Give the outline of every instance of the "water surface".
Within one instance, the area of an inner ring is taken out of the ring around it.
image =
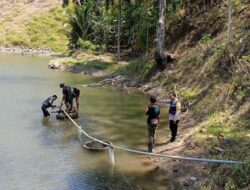
[[[52,94],[57,94],[61,100],[60,81],[81,89],[80,104],[80,117],[77,121],[88,133],[100,139],[107,140],[117,145],[142,150],[146,150],[147,135],[144,112],[147,101],[146,97],[138,94],[126,94],[115,88],[88,88],[80,86],[96,79],[78,74],[57,72],[47,68],[48,58],[4,54],[0,54],[0,96],[1,100],[0,129],[1,136],[0,141],[0,189],[42,190],[101,189],[168,189],[174,185],[159,172],[152,172],[153,166],[148,158],[119,151],[115,151],[116,164],[114,168],[110,166],[107,153],[93,153],[82,148],[82,144],[89,140],[82,135],[80,143],[77,131],[69,121],[58,121],[52,113],[51,119],[43,119],[41,108],[42,101]],[[168,137],[167,123],[163,121],[158,132],[158,142],[164,142]],[[165,121],[166,109],[163,109],[162,120]]]

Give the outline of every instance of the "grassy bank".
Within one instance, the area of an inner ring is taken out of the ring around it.
[[[4,46],[14,46],[34,48],[39,48],[50,49],[55,52],[66,52],[68,48],[68,40],[67,36],[69,28],[67,24],[67,18],[66,10],[61,7],[61,1],[53,1],[47,0],[47,1],[35,3],[17,3],[15,7],[3,8],[5,7],[0,8],[2,10],[0,20],[0,25],[5,27],[0,27],[0,44]]]

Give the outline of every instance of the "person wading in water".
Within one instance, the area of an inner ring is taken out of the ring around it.
[[[146,115],[148,116],[147,120],[148,134],[148,152],[153,152],[154,147],[155,143],[155,133],[158,126],[159,121],[160,117],[160,108],[158,104],[156,104],[156,97],[152,96],[150,97],[150,101],[146,110]]]
[[[181,104],[177,97],[176,93],[171,93],[170,95],[170,99],[165,100],[161,100],[158,102],[165,103],[166,103],[170,105],[169,110],[169,125],[171,132],[171,137],[170,142],[176,141],[175,140],[177,135],[178,125],[180,118],[181,108]]]
[[[79,112],[79,102],[80,90],[78,88],[72,87],[71,90],[73,95],[73,99],[75,99],[75,101],[77,109],[76,111]]]
[[[66,111],[69,113],[72,109],[73,105],[73,95],[74,97],[71,87],[67,86],[63,83],[61,83],[60,86],[61,89],[62,87],[62,93],[63,95],[61,103],[60,108],[63,106],[63,102],[64,103],[66,107]]]
[[[45,100],[43,101],[42,106],[41,108],[43,113],[44,117],[50,117],[50,114],[47,109],[51,107],[53,109],[57,106],[53,105],[53,102],[58,98],[56,97],[58,96],[54,95],[50,97],[49,97]]]

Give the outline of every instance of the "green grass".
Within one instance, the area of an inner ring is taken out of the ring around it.
[[[56,59],[56,61],[61,62],[65,64],[70,66],[70,65],[74,66],[73,65],[81,67],[84,69],[94,69],[99,70],[112,72],[116,70],[118,66],[116,64],[99,60],[93,60],[81,59],[77,59],[70,57],[65,57],[67,58],[62,58]]]
[[[27,32],[30,37],[29,39],[30,43],[31,46],[36,47],[42,47],[51,48],[53,51],[58,52],[63,52],[67,51],[68,40],[67,35],[68,29],[66,24],[67,22],[67,17],[65,13],[64,12],[63,8],[59,7],[53,7],[47,14],[40,16],[31,18],[27,25]]]
[[[142,81],[144,81],[145,78],[152,65],[143,59],[141,58],[137,58],[139,59],[135,59],[129,62],[128,65],[121,66],[117,68],[116,72],[123,75],[137,78],[137,80]],[[138,77],[135,77],[136,76]]]
[[[66,14],[66,10],[59,6],[57,6],[50,9],[49,12],[43,14],[39,16],[36,16],[29,18],[28,22],[24,24],[22,23],[17,24],[15,27],[9,28],[6,30],[3,28],[0,29],[0,43],[6,45],[18,46],[34,48],[47,48],[52,50],[55,52],[66,52],[68,49],[68,43],[69,43],[67,35],[69,30],[69,26],[67,25],[68,19]],[[16,9],[5,17],[0,19],[0,23],[7,23],[13,19],[17,16],[20,9]]]

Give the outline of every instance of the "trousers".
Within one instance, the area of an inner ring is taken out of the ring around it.
[[[172,120],[170,120],[170,125],[169,126],[171,131],[171,135],[172,139],[175,139],[177,134],[178,126],[178,124],[179,120],[177,120],[174,124],[174,121]]]
[[[150,123],[146,124],[148,125],[148,152],[152,152],[153,149],[155,144],[155,134],[157,127],[157,125],[154,125]]]

